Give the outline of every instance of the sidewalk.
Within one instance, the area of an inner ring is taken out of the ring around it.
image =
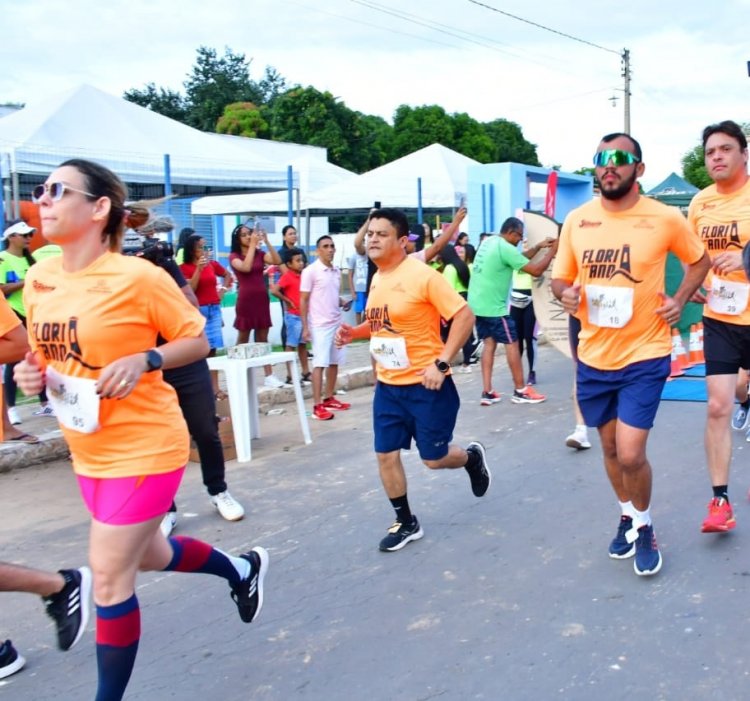
[[[39,437],[40,441],[34,444],[13,442],[0,442],[0,473],[67,458],[69,452],[55,418],[33,416],[33,412],[39,407],[37,402],[17,406],[23,422],[17,428],[25,432]],[[368,343],[357,343],[347,348],[346,363],[340,368],[337,387],[346,391],[373,384]],[[270,389],[262,386],[262,372],[257,369],[259,386],[259,408],[263,415],[277,405],[295,402],[293,388]],[[286,376],[286,365],[276,365],[273,372],[282,382]],[[307,385],[303,387],[304,398],[309,399],[312,394],[311,386]]]

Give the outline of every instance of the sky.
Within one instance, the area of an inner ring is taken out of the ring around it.
[[[630,106],[631,134],[642,144],[646,169],[642,182],[646,190],[681,168],[681,157],[698,144],[704,126],[721,120],[750,121],[750,49],[747,28],[750,0],[722,0],[716,3],[640,0],[628,2],[523,0],[339,0],[215,0],[200,3],[195,0],[81,0],[62,4],[48,0],[0,0],[0,102],[32,103],[85,82],[115,95],[150,83],[182,92],[200,45],[244,54],[250,61],[251,78],[261,79],[266,66],[273,66],[289,83],[330,91],[350,108],[391,121],[398,105],[440,104],[448,113],[465,112],[481,122],[503,117],[520,124],[525,138],[536,145],[541,164],[572,170],[588,165],[602,135],[624,129],[623,49],[629,50],[631,66]]]

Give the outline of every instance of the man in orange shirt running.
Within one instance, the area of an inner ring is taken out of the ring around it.
[[[399,210],[384,208],[371,212],[367,233],[367,253],[377,266],[368,297],[364,322],[356,327],[342,324],[336,332],[336,344],[341,347],[355,339],[370,338],[370,351],[377,363],[377,381],[373,405],[375,447],[382,483],[396,514],[396,520],[379,546],[381,551],[395,551],[424,536],[422,529],[408,502],[406,477],[400,456],[401,449],[409,449],[413,437],[424,465],[432,469],[465,467],[474,495],[481,498],[492,482],[484,448],[480,442],[471,442],[466,449],[451,443],[460,401],[450,373],[450,361],[462,347],[473,328],[474,316],[464,300],[438,272],[406,254],[405,247],[409,232],[406,216]],[[441,317],[453,321],[444,346],[439,333]]]
[[[645,170],[639,143],[627,134],[617,133],[603,136],[594,158],[595,174],[602,195],[571,212],[565,220],[552,273],[552,290],[567,312],[581,320],[576,378],[578,403],[588,426],[597,426],[601,441],[605,467],[622,512],[617,534],[609,546],[609,556],[618,560],[635,555],[634,570],[638,576],[655,575],[662,567],[662,558],[655,541],[650,512],[652,473],[645,446],[660,402],[663,386],[670,373],[670,325],[678,322],[683,306],[701,283],[710,263],[701,243],[678,210],[640,195],[637,180]],[[665,261],[670,250],[686,265],[685,277],[672,298],[665,294]]]
[[[693,300],[705,303],[703,322],[704,328],[704,351],[706,359],[707,415],[705,434],[705,447],[713,494],[702,528],[703,533],[725,532],[734,528],[736,523],[728,495],[728,485],[732,446],[730,423],[739,369],[750,367],[750,285],[743,269],[742,254],[744,246],[750,241],[750,181],[747,170],[748,154],[746,137],[739,125],[729,120],[705,127],[702,136],[706,168],[714,183],[696,195],[689,206],[688,221],[703,242],[712,263],[712,271],[705,283],[706,295],[698,294]]]

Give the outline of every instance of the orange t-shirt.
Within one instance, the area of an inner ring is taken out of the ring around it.
[[[718,193],[715,185],[711,185],[697,194],[690,203],[688,214],[688,220],[694,231],[700,236],[709,255],[712,259],[724,251],[741,252],[750,239],[750,179],[743,187],[733,193],[726,195]],[[721,291],[728,299],[728,304],[716,310],[712,308],[712,301],[709,295],[709,301],[704,308],[704,315],[727,323],[742,325],[750,325],[750,295],[748,295],[748,280],[743,269],[719,276],[710,271],[703,286],[709,291],[713,288],[725,288]],[[731,308],[731,297],[746,300],[744,304]],[[722,308],[733,313],[722,313]]]
[[[665,266],[667,253],[671,251],[686,264],[696,263],[703,255],[703,246],[679,210],[645,197],[640,197],[636,204],[625,212],[614,213],[603,209],[600,199],[595,199],[572,211],[565,219],[551,278],[581,283],[581,300],[577,316],[581,321],[578,353],[581,360],[588,365],[603,370],[617,370],[636,362],[663,357],[671,353],[670,327],[654,311],[664,303],[658,293],[665,291]]]
[[[145,260],[106,252],[83,270],[74,273],[64,272],[60,257],[43,260],[29,270],[24,289],[30,344],[45,364],[65,376],[96,380],[102,368],[119,358],[154,348],[158,334],[168,341],[185,337],[198,337],[203,331],[206,319],[186,299],[172,279],[160,268]],[[161,370],[143,374],[129,396],[122,400],[102,399],[99,406],[99,429],[92,433],[83,433],[60,425],[71,452],[75,473],[95,477],[121,477],[165,473],[183,466],[188,460],[189,437],[174,389],[163,380]]]
[[[404,344],[409,363],[408,367],[396,369],[387,368],[377,365],[377,380],[393,385],[417,384],[422,382],[422,375],[417,373],[435,362],[443,350],[444,346],[440,337],[440,318],[451,319],[466,303],[441,274],[416,259],[407,257],[396,268],[385,273],[378,272],[374,275],[367,300],[366,319],[370,325],[371,338]]]

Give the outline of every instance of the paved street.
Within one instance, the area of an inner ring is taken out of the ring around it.
[[[139,580],[143,635],[128,700],[385,701],[467,700],[576,701],[747,699],[750,694],[750,628],[745,628],[750,577],[747,455],[750,447],[738,433],[731,493],[739,527],[729,536],[701,535],[700,526],[710,494],[703,458],[703,404],[664,402],[649,446],[656,479],[653,514],[665,565],[655,578],[636,578],[631,561],[611,561],[605,552],[619,520],[618,508],[604,475],[597,441],[591,451],[576,453],[563,445],[572,427],[571,363],[548,346],[540,348],[539,388],[550,400],[534,407],[509,403],[510,382],[503,357],[496,359],[495,384],[506,399],[495,407],[479,407],[480,373],[455,376],[463,402],[455,439],[463,444],[474,438],[486,444],[493,473],[492,487],[484,499],[473,498],[465,471],[429,472],[412,452],[405,456],[412,504],[426,536],[397,553],[382,554],[376,547],[394,517],[381,488],[371,445],[370,387],[347,393],[352,409],[325,423],[312,422],[314,444],[304,447],[292,403],[280,414],[261,418],[263,437],[253,442],[253,462],[228,466],[230,490],[249,510],[244,522],[226,523],[215,514],[201,485],[199,466],[190,464],[179,495],[180,518],[177,533],[194,535],[236,554],[262,543],[272,556],[264,609],[256,624],[241,624],[224,581],[203,575],[145,574]],[[0,535],[4,560],[53,569],[81,564],[86,558],[86,517],[69,464],[54,462],[0,474]],[[52,626],[35,596],[1,594],[0,636],[10,638],[27,659],[27,669],[0,683],[0,701],[92,699],[96,674],[93,627],[69,654],[56,651]]]

